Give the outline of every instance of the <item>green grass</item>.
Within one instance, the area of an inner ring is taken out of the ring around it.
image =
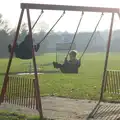
[[[61,74],[63,73],[55,74],[47,74],[39,75],[40,84],[41,96],[56,96],[73,98],[84,99],[88,99],[97,100],[99,99],[101,84],[102,76],[104,67],[105,55],[104,53],[93,53],[95,54],[89,53],[91,54],[85,54],[84,58],[82,60],[82,65],[80,69],[79,70],[79,74],[75,75],[76,74]],[[24,64],[25,63],[29,63],[30,61],[31,60],[24,61],[26,60],[22,60],[16,59],[14,57],[11,68],[10,72],[20,72],[28,70],[28,65]],[[111,53],[109,57],[108,69],[120,69],[120,53]],[[37,64],[39,64],[52,63],[54,60],[55,62],[55,54],[46,54],[46,55],[38,57],[36,57]],[[4,73],[6,70],[8,59],[0,59],[0,73]],[[44,66],[42,69],[45,71],[50,70],[54,70],[53,66],[51,65],[49,66]],[[1,81],[0,82],[0,89],[2,86],[4,76],[2,74],[0,77]]]
[[[101,82],[102,78],[103,70],[104,66],[105,54],[101,53],[92,53],[88,54],[85,54],[84,58],[82,60],[82,65],[79,71],[79,74],[76,75],[72,74],[61,74],[63,73],[55,74],[49,74],[39,75],[40,83],[41,95],[44,96],[57,96],[74,98],[85,99],[97,99],[99,98]],[[25,70],[23,69],[27,69],[28,66],[25,64],[23,63],[27,63],[31,61],[30,60],[24,61],[26,60],[22,60],[16,59],[14,58],[12,63],[11,70],[9,71],[14,72],[18,71],[21,72]],[[120,58],[119,53],[111,53],[109,59],[108,69],[119,69],[120,67]],[[37,64],[39,64],[52,63],[55,59],[55,54],[47,54],[43,56],[41,56],[36,58]],[[5,72],[8,60],[9,59],[1,59],[0,62],[1,63],[0,66],[1,67],[0,72],[3,73]],[[53,66],[51,65],[49,66],[42,67],[44,71],[50,70],[54,70]],[[0,85],[1,88],[2,84],[3,76],[0,76],[1,80]]]
[[[5,111],[0,111],[0,120],[40,120],[38,116],[36,116],[28,117],[28,116],[16,113]],[[44,120],[49,120],[51,119],[44,118]]]

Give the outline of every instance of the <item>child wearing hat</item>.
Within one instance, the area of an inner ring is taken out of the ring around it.
[[[53,62],[54,69],[55,68],[59,68],[60,69],[62,73],[78,73],[78,70],[80,66],[81,65],[80,60],[77,59],[77,51],[73,50],[69,53],[70,60],[65,59],[64,63],[62,64],[56,63],[58,62]]]

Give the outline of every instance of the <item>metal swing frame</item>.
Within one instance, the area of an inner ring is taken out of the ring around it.
[[[39,4],[23,3],[21,3],[21,11],[19,20],[15,36],[11,53],[10,55],[8,64],[5,76],[0,98],[0,102],[1,104],[4,100],[4,96],[6,91],[8,79],[8,77],[11,65],[14,52],[15,45],[17,41],[18,36],[21,24],[25,8],[27,12],[28,25],[29,27],[29,31],[32,41],[32,33],[31,22],[30,13],[30,9],[34,9],[49,10],[54,10],[71,11],[76,11],[93,12],[110,13],[112,13],[111,23],[110,28],[109,34],[107,47],[105,61],[103,76],[101,91],[101,93],[99,101],[97,105],[98,107],[101,101],[102,103],[103,97],[103,93],[105,84],[105,80],[107,68],[109,53],[110,44],[112,35],[112,31],[114,18],[114,14],[117,13],[119,16],[120,18],[120,9],[118,8],[111,8],[97,7],[93,7],[77,6],[60,5]],[[35,86],[36,91],[37,101],[39,114],[42,120],[43,116],[42,107],[41,101],[40,92],[39,86],[40,87],[38,83],[38,77],[36,64],[36,60],[35,56],[34,47],[32,51],[33,58],[34,72],[36,87]],[[97,110],[97,107],[95,107],[95,109],[93,111]],[[91,117],[91,115],[88,116]]]

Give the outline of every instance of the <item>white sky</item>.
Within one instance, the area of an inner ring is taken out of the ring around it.
[[[50,4],[55,4],[72,5],[89,6],[109,7],[119,7],[119,0],[1,0],[0,3],[0,13],[2,13],[4,18],[9,21],[11,27],[15,27],[17,25],[20,13],[20,3],[24,2],[33,3]],[[65,16],[63,18],[58,24],[55,28],[54,30],[59,31],[65,31],[74,32],[80,16],[79,16],[81,12],[66,12]],[[89,31],[93,30],[99,18],[101,13],[85,13],[85,15],[83,18],[79,31]],[[41,21],[45,21],[48,25],[49,23],[49,27],[56,21],[61,14],[63,12],[59,11],[45,11],[43,16],[42,17],[39,21],[39,24]],[[105,14],[104,18],[103,18],[99,27],[98,26],[98,30],[104,30],[109,28],[110,24],[110,22],[111,14]],[[32,21],[35,21],[40,13],[40,11],[38,10],[32,10],[31,13],[32,13],[31,16]],[[115,17],[114,29],[119,29],[120,27],[120,19],[119,21],[117,14]],[[25,18],[24,16],[23,22],[26,22],[26,14],[24,14]],[[35,29],[40,29],[38,25],[38,27]]]

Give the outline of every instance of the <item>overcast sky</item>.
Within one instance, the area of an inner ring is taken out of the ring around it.
[[[109,7],[115,7],[113,8],[119,7],[119,0],[1,0],[0,3],[0,13],[2,13],[4,18],[9,21],[11,27],[15,27],[17,24],[19,18],[20,10],[20,3],[24,2],[33,3],[50,4],[57,4],[72,5],[89,6]],[[81,12],[66,12],[65,16],[63,18],[58,24],[55,28],[54,30],[59,31],[65,31],[74,32],[79,19],[80,15]],[[79,31],[89,31],[93,30],[99,18],[101,13],[85,13],[85,16],[84,16],[80,26]],[[61,14],[63,12],[59,11],[45,11],[42,17],[39,22],[44,21],[49,25],[49,28]],[[99,30],[104,30],[109,28],[110,24],[110,22],[111,14],[105,14],[98,29]],[[31,11],[31,17],[32,21],[35,21],[40,13],[40,11],[38,10],[35,10]],[[119,29],[120,27],[120,20],[119,20],[117,15],[115,16],[114,29]],[[23,20],[23,22],[26,22],[26,13],[25,16]],[[35,29],[39,29],[39,25],[37,28],[37,25]]]

